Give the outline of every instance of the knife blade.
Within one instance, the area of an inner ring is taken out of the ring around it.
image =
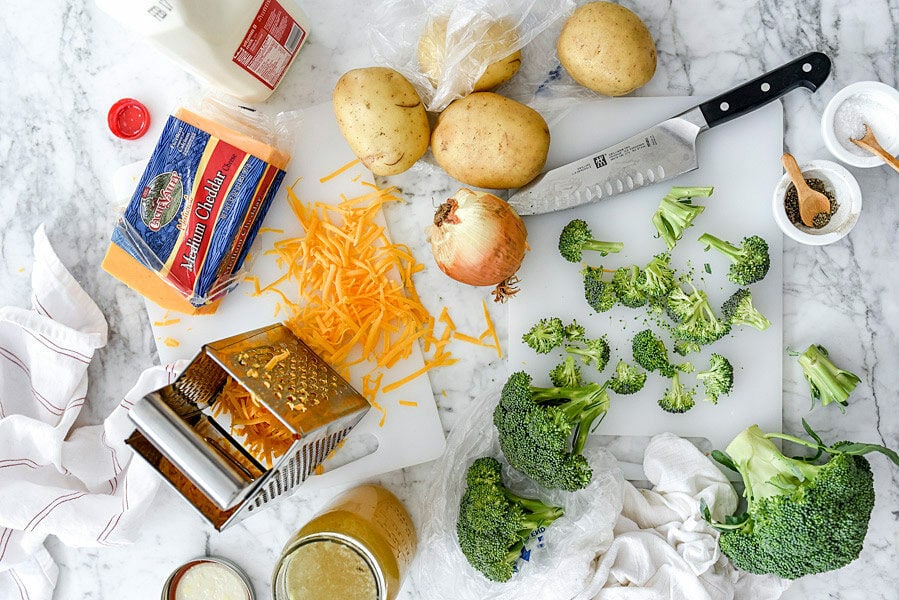
[[[535,215],[567,209],[661,182],[698,168],[697,139],[702,132],[749,113],[799,87],[804,87],[814,92],[829,76],[832,62],[824,53],[811,52],[619,142],[566,165],[545,172],[510,196],[509,203],[520,215]]]

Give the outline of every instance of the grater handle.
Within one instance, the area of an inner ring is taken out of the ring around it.
[[[248,490],[253,479],[235,466],[232,460],[210,444],[193,429],[164,401],[158,392],[152,392],[137,402],[130,411],[130,416],[140,432],[174,465],[211,500],[224,510],[230,508],[242,499],[242,494]]]

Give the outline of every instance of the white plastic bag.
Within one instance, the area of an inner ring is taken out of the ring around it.
[[[475,83],[489,64],[504,58],[516,50],[525,48],[521,69],[510,82],[502,87],[505,95],[516,97],[523,95],[532,96],[541,85],[549,81],[555,68],[555,40],[564,18],[574,10],[575,0],[440,0],[434,3],[423,0],[386,0],[379,7],[379,19],[374,23],[370,33],[372,50],[375,60],[400,72],[415,86],[429,111],[440,112],[451,102],[471,92]],[[435,18],[447,18],[445,53],[440,81],[434,85],[422,71],[418,62],[418,45],[421,34],[430,20]],[[497,22],[508,24],[517,34],[517,42],[510,47],[483,52],[485,35],[490,25]],[[505,94],[507,86],[514,86],[515,92]],[[540,35],[551,28],[548,35]]]
[[[576,595],[593,575],[597,553],[611,542],[613,526],[621,510],[623,478],[614,458],[608,451],[595,445],[588,445],[584,452],[593,469],[593,478],[588,488],[575,492],[545,489],[508,466],[503,457],[491,416],[499,398],[499,389],[482,397],[466,409],[467,415],[455,425],[448,438],[446,452],[436,465],[433,478],[422,501],[424,519],[420,537],[420,549],[413,569],[415,586],[422,598],[464,600],[539,598],[543,600],[568,600]],[[458,545],[456,530],[459,503],[465,488],[465,475],[471,463],[481,456],[493,456],[503,464],[503,479],[507,488],[524,497],[538,498],[549,504],[564,507],[565,514],[540,533],[533,535],[526,546],[529,551],[528,560],[518,560],[516,575],[506,583],[491,582],[469,565]]]

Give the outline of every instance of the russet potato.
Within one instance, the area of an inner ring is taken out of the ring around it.
[[[529,107],[510,99],[491,92],[476,92],[453,102],[439,116],[431,137],[431,149],[437,163],[451,176],[465,184],[483,188],[502,189],[519,187],[529,182],[540,173],[546,161],[550,138],[547,124],[540,114]]]
[[[393,175],[406,171],[427,151],[430,135],[430,127],[427,114],[421,99],[411,83],[397,71],[383,67],[369,67],[352,70],[344,74],[336,84],[333,94],[333,106],[340,130],[353,152],[374,174],[384,176]]]
[[[492,56],[504,56],[487,65],[486,69],[473,84],[473,91],[483,91],[490,90],[512,78],[521,66],[521,50],[512,50],[518,42],[518,35],[513,26],[503,21],[495,21],[481,25],[480,31],[469,29],[454,33],[447,39],[448,18],[444,16],[429,20],[420,36],[417,50],[420,70],[435,86],[440,82],[446,60],[447,44],[476,44],[467,60],[461,63],[463,68],[467,66],[473,69]]]
[[[624,7],[610,2],[590,2],[579,7],[565,22],[557,41],[557,51],[560,62],[567,72],[580,84],[599,93],[611,96],[620,96],[631,92],[648,82],[653,76],[656,66],[656,48],[648,29],[636,14]]]

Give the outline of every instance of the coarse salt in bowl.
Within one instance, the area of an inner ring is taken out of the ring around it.
[[[833,194],[834,198],[839,206],[826,225],[820,228],[808,227],[800,223],[794,224],[788,216],[785,205],[785,197],[792,183],[788,174],[783,176],[774,190],[772,205],[774,218],[781,230],[789,237],[798,242],[809,245],[825,245],[838,241],[847,235],[858,221],[862,205],[861,191],[856,180],[848,170],[835,162],[824,160],[817,160],[798,165],[805,179],[818,179],[822,181],[826,190]]]
[[[830,152],[839,160],[852,166],[865,168],[883,165],[883,160],[851,142],[850,138],[860,139],[864,134],[864,124],[868,125],[882,147],[892,154],[899,154],[899,91],[883,83],[875,81],[862,81],[847,86],[834,95],[826,107],[822,116],[821,129],[825,144]]]

